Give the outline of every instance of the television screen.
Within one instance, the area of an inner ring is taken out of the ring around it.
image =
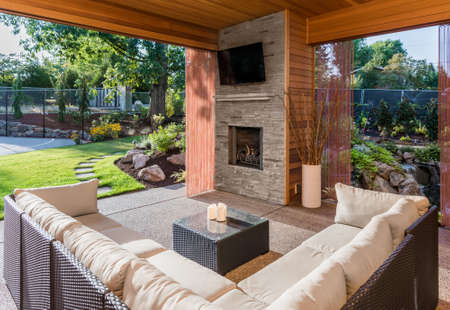
[[[250,45],[238,47],[221,51],[218,52],[218,57],[220,81],[221,85],[230,85],[243,83],[260,82],[265,81],[265,71],[263,49],[262,42]]]

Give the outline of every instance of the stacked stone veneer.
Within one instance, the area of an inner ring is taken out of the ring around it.
[[[12,121],[8,121],[7,130],[7,136],[18,137],[35,137],[42,138],[43,136],[44,128],[34,125],[30,125]],[[73,130],[67,130],[55,129],[45,128],[45,138],[70,138],[73,132],[81,135],[81,131]],[[0,136],[6,135],[6,121],[0,119]],[[87,135],[85,132],[85,136]]]
[[[277,203],[283,204],[285,197],[285,133],[284,88],[285,62],[284,55],[284,13],[280,12],[227,28],[220,32],[219,49],[226,49],[250,44],[263,41],[266,81],[261,83],[254,83],[235,85],[221,85],[218,77],[216,84],[215,121],[216,136],[215,155],[215,185],[216,189],[271,201]],[[228,126],[261,127],[263,131],[262,151],[263,155],[263,170],[231,165],[229,163],[229,137]],[[246,101],[242,100],[227,102],[219,99],[232,95],[238,95],[259,94],[263,96],[269,95],[269,100]]]

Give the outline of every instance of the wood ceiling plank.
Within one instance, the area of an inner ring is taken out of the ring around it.
[[[218,34],[215,30],[184,22],[156,15],[129,10],[96,1],[88,0],[67,1],[59,0],[18,0],[12,1],[4,0],[0,0],[0,11],[57,22],[80,26],[110,32],[139,37],[141,38],[160,41],[189,46],[210,49],[217,49],[217,44]]]
[[[308,35],[307,39],[308,43],[313,44],[346,39],[401,30],[414,28],[419,26],[436,24],[448,20],[450,16],[450,0],[398,0],[384,1],[378,0],[351,7],[351,8],[308,18]]]

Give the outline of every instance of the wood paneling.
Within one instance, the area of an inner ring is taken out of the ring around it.
[[[84,27],[101,31],[127,35],[140,38],[165,42],[214,50],[217,48],[217,31],[212,29],[182,21],[176,20],[171,17],[165,17],[146,12],[124,8],[124,7],[100,1],[86,0],[67,1],[59,0],[16,0],[12,1],[6,0],[0,0],[0,12],[13,14],[42,19],[54,22]]]
[[[324,43],[322,42],[341,40],[411,28],[439,23],[450,19],[450,1],[446,0],[392,0],[388,1],[382,0],[378,0],[317,16],[308,18],[308,35],[307,42],[311,44]]]
[[[186,186],[187,196],[189,197],[214,189],[215,141],[215,126],[214,105],[216,70],[216,53],[204,50],[186,48],[186,135],[187,139],[186,160],[186,173],[187,171]]]
[[[286,38],[285,71],[286,75],[285,92],[290,95],[291,100],[285,96],[287,106],[286,115],[286,166],[287,184],[286,188],[287,204],[301,200],[296,191],[297,184],[301,185],[301,163],[296,151],[297,143],[293,135],[292,126],[303,128],[307,129],[307,120],[302,121],[292,115],[303,113],[305,100],[312,100],[311,96],[313,87],[314,56],[312,47],[306,44],[306,18],[290,10],[286,10]],[[288,123],[291,119],[291,124]]]

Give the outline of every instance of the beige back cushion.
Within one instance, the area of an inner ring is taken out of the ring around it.
[[[212,305],[205,299],[184,288],[178,283],[174,281],[144,259],[136,259],[131,262],[130,267],[127,273],[123,293],[123,301],[128,305],[130,309],[137,310],[160,310],[164,309],[177,310],[182,310],[186,309],[193,310],[207,310],[221,309]]]
[[[42,199],[28,192],[21,192],[16,198],[16,202],[17,206],[25,211],[35,222],[39,224],[55,238],[60,241],[63,241],[63,234],[65,230],[70,229],[75,225],[81,225],[78,221],[60,211]]]
[[[341,265],[344,271],[346,282],[348,298],[355,293],[361,285],[363,285],[391,253],[393,249],[392,244],[392,237],[389,225],[386,221],[375,217],[370,222],[362,231],[358,233],[350,243],[340,249],[334,254],[330,258]]]
[[[381,214],[376,216],[376,218],[380,218],[388,222],[391,230],[393,241],[393,248],[396,248],[401,242],[404,238],[405,234],[405,230],[419,218],[419,213],[415,205],[414,201],[404,198],[402,198],[395,203],[389,210]]]
[[[271,310],[286,310],[309,309],[332,310],[341,308],[345,303],[347,298],[346,287],[346,283],[343,269],[339,264],[331,260],[327,259],[307,276],[302,279],[286,291],[266,309]]]
[[[370,221],[372,217],[385,212],[391,208],[399,199],[404,198],[413,200],[419,212],[424,213],[430,204],[427,198],[422,196],[414,196],[402,195],[366,190],[338,183],[335,187],[338,202],[336,212],[335,222],[362,228]]]
[[[45,187],[41,188],[17,189],[13,192],[16,197],[23,192],[29,192],[41,198],[62,212],[73,217],[98,212],[97,205],[97,190],[99,181],[95,179],[88,181],[69,185]]]
[[[131,261],[137,257],[126,250],[120,247],[117,243],[103,235],[83,225],[80,225],[64,232],[64,245],[89,269],[111,290],[119,297],[121,297],[126,274]]]

